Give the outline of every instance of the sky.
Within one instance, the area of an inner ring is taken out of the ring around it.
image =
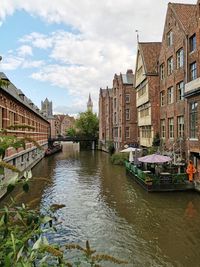
[[[126,73],[127,69],[134,69],[137,49],[137,40],[136,29],[139,33],[140,42],[161,41],[168,1],[164,0],[61,0],[52,1],[48,0],[0,0],[0,53],[2,60],[0,64],[0,71],[4,72],[11,82],[18,88],[40,108],[42,102],[46,97],[53,102],[53,110],[54,114],[60,113],[73,115],[86,110],[89,92],[92,98],[95,112],[98,112],[98,100],[100,88],[112,87],[113,78],[115,74]],[[196,4],[196,0],[182,0],[170,2],[190,3]]]

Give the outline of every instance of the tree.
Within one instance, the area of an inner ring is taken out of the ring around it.
[[[99,122],[98,118],[96,114],[92,113],[92,111],[88,111],[80,113],[80,115],[79,119],[76,120],[75,125],[79,134],[84,136],[91,137],[96,137],[98,136]]]
[[[72,127],[68,129],[67,128],[66,134],[67,136],[74,137],[76,136],[76,129]]]

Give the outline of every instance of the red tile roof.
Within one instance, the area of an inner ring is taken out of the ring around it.
[[[177,17],[177,18],[180,22],[182,24],[183,28],[184,29],[187,34],[189,30],[189,27],[194,20],[196,20],[196,4],[191,4],[173,3],[169,3],[169,4]]]
[[[157,74],[157,64],[160,52],[161,46],[161,42],[145,42],[147,43],[140,42],[139,44],[140,52],[143,58],[145,69],[146,72],[150,74]]]

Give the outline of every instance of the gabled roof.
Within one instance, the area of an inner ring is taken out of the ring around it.
[[[133,84],[134,76],[132,72],[128,72],[125,74],[120,75],[122,76],[122,80],[123,84],[133,85],[131,84]]]
[[[187,32],[188,34],[190,24],[191,24],[193,20],[196,20],[196,4],[192,4],[174,3],[169,3],[169,5],[173,11],[175,15],[182,27],[186,34]]]
[[[157,74],[157,63],[159,58],[161,47],[161,42],[139,42],[139,46],[140,52],[142,56],[146,74]]]

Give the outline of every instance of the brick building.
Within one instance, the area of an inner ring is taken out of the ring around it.
[[[138,139],[137,136],[137,127],[136,94],[133,85],[134,76],[132,70],[127,70],[126,74],[115,75],[113,81],[113,139],[114,145],[116,150],[123,148],[125,144],[137,144]]]
[[[190,72],[190,68],[195,68],[195,65],[191,65],[190,61],[193,62],[191,56],[195,54],[194,47],[189,47],[192,41],[190,33],[194,26],[194,22],[196,15],[196,5],[186,4],[169,3],[168,6],[163,34],[161,51],[159,59],[160,75],[160,127],[161,137],[167,149],[174,153],[177,152],[177,157],[185,157],[186,151],[183,149],[186,147],[187,137],[186,124],[187,118],[185,110],[185,96],[184,98],[185,85],[189,79],[188,75]]]
[[[100,144],[102,149],[106,149],[108,142],[113,140],[113,136],[112,132],[113,132],[112,128],[113,116],[113,91],[107,87],[106,89],[100,89],[99,98],[99,138]]]
[[[140,145],[144,147],[148,147],[152,146],[153,139],[156,133],[159,133],[159,89],[158,64],[158,60],[161,46],[161,43],[157,42],[149,43],[143,43],[139,42],[138,47],[136,63],[135,78],[135,82],[134,82],[136,93],[136,100],[138,128],[139,141]]]
[[[16,88],[8,79],[4,73],[0,73],[0,78],[9,82],[8,87],[0,87],[0,129],[7,129],[7,135],[14,135],[20,138],[27,136],[37,141],[41,146],[44,150],[38,150],[32,142],[27,142],[25,149],[21,148],[16,150],[17,149],[11,148],[7,149],[6,154],[4,160],[12,165],[14,165],[21,171],[32,168],[44,155],[44,151],[47,147],[48,143],[48,138],[50,130],[50,126],[48,122],[37,107],[33,103],[33,102],[24,95],[22,91]],[[6,169],[4,172],[4,177],[0,176],[0,180],[4,178],[5,182],[10,179],[13,174],[11,171]],[[7,128],[14,125],[25,125],[32,126],[33,129],[24,128],[14,129]],[[3,192],[0,192],[0,196],[2,196]]]
[[[187,68],[188,70],[185,88],[186,110],[186,136],[187,158],[192,159],[198,171],[196,175],[200,178],[200,117],[200,59],[199,55],[200,49],[200,33],[199,35],[200,25],[199,21],[200,15],[200,1],[197,1],[194,11],[190,19],[188,27],[187,45],[188,45],[187,61],[188,63]]]
[[[55,132],[56,136],[60,135],[65,136],[67,135],[67,130],[73,127],[75,123],[75,121],[74,117],[72,117],[66,114],[67,115],[61,114],[63,115],[54,115],[55,121]]]

